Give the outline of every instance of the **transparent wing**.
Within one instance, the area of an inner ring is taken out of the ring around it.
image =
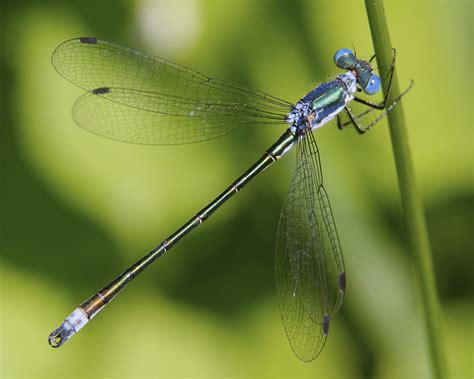
[[[78,38],[67,41],[56,48],[52,56],[52,64],[60,74],[73,83],[89,92],[78,100],[73,111],[74,118],[79,125],[95,133],[114,139],[130,142],[150,144],[184,143],[199,141],[223,135],[243,125],[259,123],[283,123],[291,107],[290,103],[259,91],[241,88],[217,79],[209,78],[195,71],[158,57],[119,45],[93,38]],[[176,130],[167,130],[177,125]]]
[[[289,340],[295,354],[303,361],[309,361],[315,358],[323,349],[328,332],[330,319],[338,310],[342,302],[345,288],[345,274],[341,248],[328,197],[324,189],[319,154],[313,134],[309,132],[300,142],[298,146],[297,166],[281,214],[277,237],[276,256],[276,275],[277,291],[282,319]]]
[[[224,104],[206,104],[190,99],[174,98],[156,93],[116,88],[108,88],[106,93],[104,89],[99,93],[87,93],[78,99],[73,110],[73,117],[76,123],[85,129],[102,136],[117,140],[135,143],[148,144],[175,144],[196,142],[222,136],[244,125],[279,123],[283,121],[283,116],[276,118],[265,117],[243,106]]]

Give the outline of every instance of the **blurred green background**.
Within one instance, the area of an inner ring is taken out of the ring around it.
[[[191,145],[160,147],[131,145],[100,138],[77,127],[71,119],[71,107],[81,91],[59,76],[50,65],[50,54],[59,43],[76,36],[95,36],[163,56],[206,74],[265,91],[294,102],[314,86],[339,72],[332,64],[333,51],[354,44],[360,57],[370,57],[373,51],[363,1],[35,1],[2,0],[1,14],[0,212],[1,328],[0,377],[44,378],[89,377],[299,377],[336,378],[424,378],[430,376],[416,279],[405,243],[396,177],[386,121],[379,124],[361,138],[352,128],[341,132],[332,123],[317,133],[324,172],[344,250],[348,280],[347,296],[342,311],[334,321],[324,353],[313,362],[304,364],[293,355],[281,324],[274,286],[274,245],[280,209],[290,182],[294,161],[294,152],[267,171],[145,273],[89,325],[61,349],[50,349],[46,337],[75,307],[178,227],[253,163],[284,129],[273,127],[247,128],[220,139]],[[472,377],[473,337],[473,227],[472,22],[472,1],[445,1],[386,1],[386,10],[393,44],[397,49],[400,87],[407,87],[409,78],[415,79],[415,87],[403,100],[420,190],[423,196],[445,324],[444,337],[450,372],[453,378]]]

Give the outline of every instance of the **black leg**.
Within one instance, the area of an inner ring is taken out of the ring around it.
[[[342,124],[340,114],[338,114],[337,117],[337,125],[338,129],[342,130],[344,127],[352,123],[350,122],[352,121],[348,121],[343,123]]]
[[[341,124],[341,128],[349,124],[355,125],[354,126],[356,130],[359,134],[363,134],[369,129],[371,125],[368,127],[363,127],[358,124],[355,118],[359,116],[354,116],[348,107],[345,107],[345,110],[348,115],[350,120],[343,124]],[[368,113],[368,111],[364,112],[362,113]]]
[[[342,130],[345,127],[352,124],[353,125],[359,130],[363,130],[366,128],[362,127],[359,127],[357,121],[365,116],[369,113],[373,112],[375,109],[371,108],[364,111],[356,115],[352,114],[352,113],[348,107],[345,108],[345,109],[349,116],[349,120],[344,122],[342,122],[339,113],[337,116],[337,124],[338,128]]]
[[[377,118],[365,126],[362,126],[357,122],[368,114],[376,110],[376,108],[371,108],[364,111],[356,115],[353,115],[349,108],[345,106],[345,110],[349,116],[349,120],[345,122],[341,122],[340,115],[337,116],[337,123],[339,130],[351,124],[354,126],[359,134],[362,134],[369,130],[371,127],[377,123],[389,113],[406,93],[411,89],[414,83],[413,80],[410,80],[410,85],[401,93],[394,100],[384,111],[377,116]]]
[[[367,128],[363,127],[358,124],[356,120],[359,118],[372,111],[374,109],[370,109],[365,111],[358,115],[353,115],[349,108],[345,107],[344,109],[348,115],[349,119],[348,121],[344,122],[341,121],[341,118],[339,114],[337,116],[337,125],[340,130],[349,125],[353,125],[356,129],[358,133],[362,134],[366,132]]]
[[[400,100],[412,87],[414,83],[410,78],[410,85],[401,93],[394,100],[390,105],[390,106],[385,109],[376,119],[366,126],[362,127],[363,132],[362,133],[368,130],[374,125],[387,115],[395,106]],[[373,110],[373,108],[372,107],[369,111]],[[360,132],[359,126],[357,126]],[[362,115],[364,112],[360,114]]]
[[[393,50],[393,57],[391,67],[390,69],[389,84],[386,92],[384,93],[382,102],[378,104],[362,99],[355,97],[354,96],[354,101],[355,101],[375,109],[382,110],[386,107],[392,86],[393,75],[395,66],[396,56],[396,51],[393,47],[392,52]],[[375,55],[370,59],[372,60],[375,56]]]

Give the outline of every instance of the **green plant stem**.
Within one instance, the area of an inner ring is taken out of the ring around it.
[[[441,324],[441,314],[432,263],[430,247],[422,204],[418,194],[412,162],[409,140],[403,112],[402,101],[388,114],[388,116],[392,145],[397,172],[402,205],[404,210],[405,224],[409,248],[413,257],[423,303],[423,310],[429,349],[430,364],[433,377],[440,378],[446,378],[446,370],[442,339]],[[388,77],[392,59],[392,49],[382,0],[365,0],[366,7],[376,56],[382,80]],[[400,92],[397,78],[397,74],[395,69],[389,105]],[[388,82],[382,81],[384,92],[387,88]]]

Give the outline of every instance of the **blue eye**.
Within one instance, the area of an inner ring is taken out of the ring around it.
[[[380,79],[377,75],[373,74],[372,74],[369,79],[366,86],[363,89],[366,94],[371,95],[375,94],[379,91],[381,87],[381,83]]]
[[[356,62],[356,58],[351,50],[344,48],[337,51],[334,56],[334,62],[337,67],[344,69],[349,69],[353,67],[353,66]]]

